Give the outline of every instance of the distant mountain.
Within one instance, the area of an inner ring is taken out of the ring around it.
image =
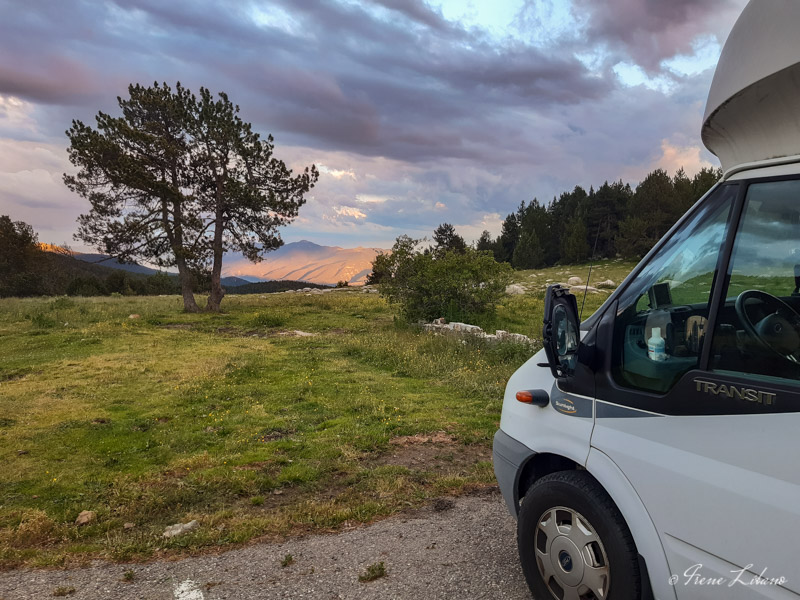
[[[73,252],[72,256],[77,259],[85,262],[102,265],[109,268],[122,270],[145,275],[153,275],[159,272],[158,270],[134,263],[123,263],[116,259],[103,254],[93,253],[85,253]]]
[[[362,285],[371,271],[372,262],[376,255],[385,251],[379,248],[344,248],[332,246],[323,246],[304,240],[297,242],[289,243],[274,251],[267,254],[261,263],[252,263],[238,255],[227,256],[223,271],[223,275],[241,277],[257,277],[267,280],[294,280],[315,283],[323,285],[334,285],[340,281],[346,281],[351,285]]]
[[[224,259],[222,285],[229,288],[271,280],[289,280],[328,285],[333,285],[343,280],[352,285],[362,285],[371,271],[371,265],[376,255],[384,251],[379,248],[345,248],[320,245],[304,240],[286,244],[277,250],[269,253],[261,263],[252,263],[239,254],[227,254]],[[123,263],[116,259],[100,253],[69,252],[54,246],[42,244],[42,249],[59,254],[70,254],[76,260],[111,269],[117,269],[141,275],[155,275],[158,270],[135,263]],[[167,272],[171,275],[178,275],[173,272]]]
[[[235,277],[231,276],[232,277],[221,277],[221,285],[225,287],[237,287],[245,285],[249,285],[253,282],[247,280],[247,279]]]

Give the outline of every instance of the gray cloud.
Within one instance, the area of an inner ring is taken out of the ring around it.
[[[0,132],[25,131],[26,139],[47,138],[53,146],[67,145],[63,133],[72,117],[89,121],[98,110],[115,111],[115,96],[125,95],[128,82],[179,81],[193,90],[201,86],[228,93],[258,130],[275,134],[278,147],[304,148],[298,165],[334,157],[351,161],[359,183],[326,177],[315,190],[319,214],[335,206],[354,206],[356,193],[390,196],[386,203],[362,208],[373,225],[401,232],[403,227],[432,230],[439,222],[478,222],[486,213],[506,213],[533,196],[546,200],[564,189],[614,179],[653,163],[665,138],[698,145],[699,122],[710,73],[691,78],[674,77],[677,89],[670,95],[641,88],[624,88],[605,64],[598,75],[575,56],[602,46],[649,69],[657,69],[662,59],[687,50],[696,36],[726,30],[743,0],[607,1],[574,0],[576,13],[586,14],[580,35],[565,34],[545,44],[521,41],[525,36],[498,38],[480,28],[447,20],[440,10],[421,0],[371,0],[360,4],[330,0],[216,1],[206,0],[0,1],[0,94],[26,99],[40,131],[31,134],[27,121],[0,128]],[[375,160],[389,161],[393,166],[366,180],[364,172],[375,167]]]
[[[660,62],[677,54],[692,54],[692,41],[702,34],[710,34],[716,36],[719,42],[723,43],[734,17],[741,11],[747,0],[672,0],[664,1],[642,0],[574,0],[575,12],[584,16],[586,40],[591,44],[606,43],[611,49],[619,50],[630,57],[632,61],[652,73],[660,71]]]

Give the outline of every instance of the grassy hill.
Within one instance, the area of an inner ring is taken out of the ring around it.
[[[38,262],[35,272],[41,276],[44,293],[48,295],[61,295],[66,294],[69,284],[77,278],[106,280],[110,276],[120,270],[101,264],[95,264],[74,258],[67,255],[50,252],[42,252]],[[133,279],[143,280],[149,275],[142,273],[128,272],[127,275]]]
[[[507,377],[535,350],[523,346],[435,336],[395,322],[393,310],[380,296],[342,288],[325,294],[230,295],[223,303],[224,314],[184,314],[179,296],[153,297],[0,299],[0,491],[0,567],[62,565],[97,558],[131,560],[233,546],[258,537],[335,530],[348,524],[367,522],[447,496],[495,485],[491,462],[491,439],[497,427]],[[529,293],[503,299],[494,327],[540,338],[544,285],[575,274],[585,277],[586,266],[517,273]],[[188,535],[166,541],[161,535],[167,525],[197,519],[202,526]],[[597,267],[598,275],[620,279],[626,266],[612,261]],[[73,523],[82,510],[96,511],[97,521],[81,528]],[[589,294],[585,316],[593,312],[608,295]]]

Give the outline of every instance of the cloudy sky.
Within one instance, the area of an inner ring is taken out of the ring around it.
[[[212,2],[207,0],[0,0],[0,213],[33,224],[42,241],[71,244],[77,215],[88,210],[88,203],[62,186],[62,173],[70,170],[64,132],[74,117],[91,124],[98,110],[115,113],[117,95],[125,95],[128,83],[162,81],[226,92],[258,131],[275,135],[277,156],[298,169],[314,162],[322,174],[298,220],[282,232],[286,242],[307,239],[327,245],[389,247],[398,234],[427,235],[441,222],[453,223],[467,239],[476,239],[485,228],[497,235],[503,217],[525,199],[549,200],[563,190],[620,179],[633,183],[658,166],[672,173],[682,166],[690,173],[718,162],[701,145],[699,131],[706,96],[722,43],[747,0],[233,0]]]

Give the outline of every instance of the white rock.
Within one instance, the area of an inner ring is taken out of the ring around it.
[[[609,279],[596,284],[596,287],[600,289],[612,289],[617,287],[614,281],[613,281]]]
[[[599,290],[597,288],[590,286],[574,286],[570,288],[570,292],[575,295],[583,294],[584,292],[589,293],[598,293]]]
[[[582,284],[583,283],[581,278],[577,276],[572,276],[570,277],[569,277],[567,282],[569,286],[577,286]]]
[[[167,527],[162,535],[165,538],[172,538],[186,533],[198,528],[200,525],[197,520],[193,520],[188,523],[179,523]]]
[[[477,334],[483,331],[479,326],[467,324],[465,323],[455,322],[451,324],[454,331],[464,332],[469,333]]]
[[[526,289],[522,286],[518,284],[511,284],[506,287],[505,293],[509,295],[521,295],[526,293]]]

